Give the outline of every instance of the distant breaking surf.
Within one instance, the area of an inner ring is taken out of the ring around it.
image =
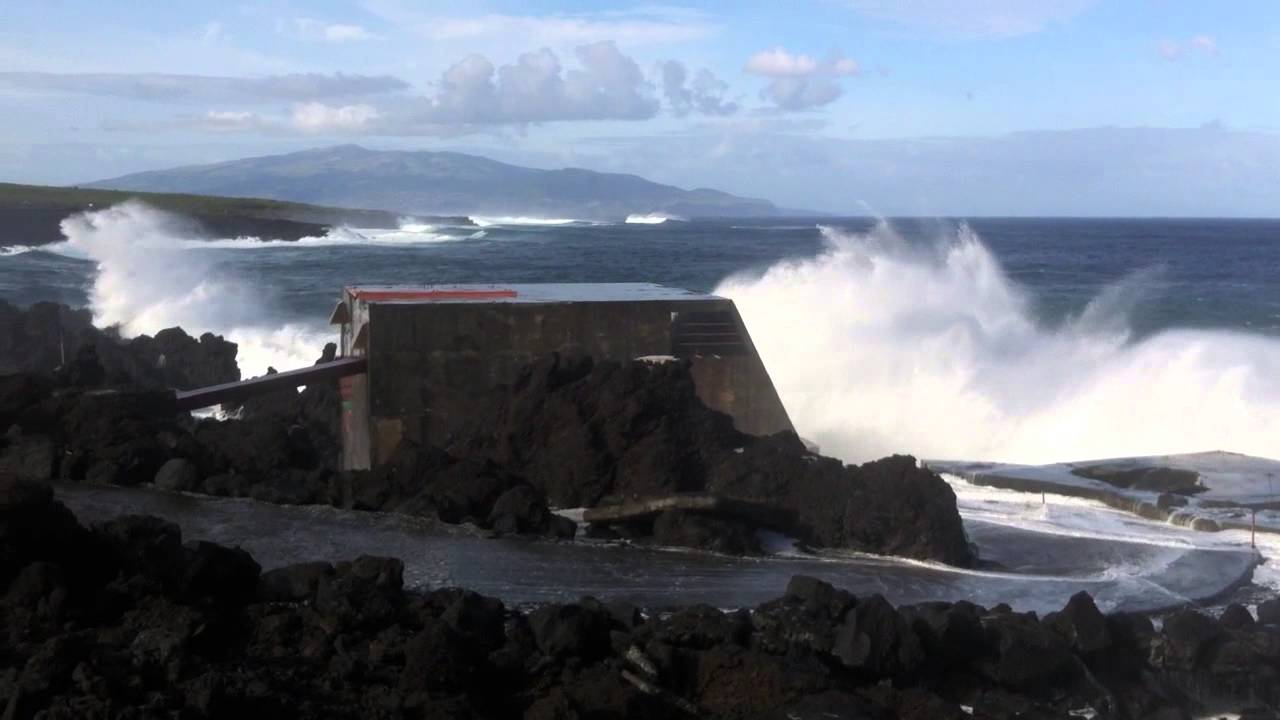
[[[683,217],[671,216],[660,213],[647,213],[645,214],[633,214],[628,216],[625,221],[626,224],[661,224],[670,221],[683,221]]]
[[[471,222],[480,227],[503,226],[518,226],[522,225],[533,226],[550,226],[567,225],[577,223],[591,224],[587,221],[569,218],[545,218],[518,216],[469,216]]]

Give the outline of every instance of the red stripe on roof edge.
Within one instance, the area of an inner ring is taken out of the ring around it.
[[[513,298],[517,297],[517,292],[509,289],[494,289],[492,290],[353,290],[352,294],[355,299],[370,301],[424,300],[471,300]]]

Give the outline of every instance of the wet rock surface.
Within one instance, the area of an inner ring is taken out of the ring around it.
[[[123,342],[92,327],[86,314],[50,304],[25,311],[0,306],[0,330],[22,341],[12,355],[26,363],[53,353],[49,324],[57,315],[59,353],[71,328],[80,346],[54,374],[24,373],[0,376],[0,469],[20,477],[131,485],[153,483],[166,490],[249,497],[278,504],[317,504],[436,517],[448,523],[468,522],[500,533],[572,538],[576,524],[551,512],[548,506],[577,507],[698,491],[754,512],[672,512],[603,532],[643,541],[735,554],[759,553],[756,529],[769,528],[805,543],[970,565],[974,562],[949,486],[910,457],[895,457],[855,467],[810,453],[793,433],[761,438],[737,432],[730,418],[699,401],[687,364],[594,362],[590,357],[553,354],[525,368],[512,387],[497,392],[487,423],[462,434],[446,448],[403,443],[387,461],[371,471],[339,472],[341,402],[335,381],[259,396],[234,409],[234,420],[195,419],[175,411],[167,389],[237,379],[234,345],[209,335],[196,340],[177,328]],[[336,349],[330,344],[318,362],[333,361]]]
[[[961,602],[894,607],[877,595],[857,597],[813,578],[794,577],[781,598],[735,613],[698,605],[646,616],[625,603],[606,605],[589,598],[522,611],[463,589],[404,590],[400,560],[365,556],[337,563],[308,563],[263,573],[246,552],[209,543],[184,543],[179,527],[154,518],[129,516],[84,529],[44,485],[7,477],[0,479],[0,703],[7,717],[183,717],[414,718],[418,717],[769,718],[1180,718],[1250,709],[1249,718],[1274,716],[1280,664],[1280,624],[1221,622],[1190,609],[1173,614],[1158,631],[1145,616],[1102,615],[1084,593],[1045,618]]]
[[[504,532],[573,537],[574,524],[551,514],[543,497],[518,478],[484,461],[464,461],[430,449],[404,448],[394,467],[375,473],[338,473],[340,401],[336,382],[257,397],[232,410],[234,420],[194,419],[175,410],[170,388],[182,389],[239,380],[235,345],[208,333],[196,340],[177,327],[124,341],[111,331],[94,328],[89,312],[43,302],[25,310],[0,303],[0,473],[38,481],[57,479],[123,485],[154,483],[161,489],[243,497],[284,504],[331,504],[344,507],[436,516],[448,522],[468,521]],[[317,362],[333,361],[336,348],[329,344]]]
[[[580,507],[684,493],[705,493],[767,509],[767,517],[659,518],[649,531],[661,542],[734,552],[751,551],[753,544],[736,538],[743,520],[752,528],[765,526],[810,544],[937,560],[966,567],[974,562],[950,488],[937,474],[919,467],[914,458],[897,456],[855,467],[811,453],[793,432],[762,438],[738,432],[729,417],[706,407],[697,397],[692,377],[684,363],[621,363],[553,354],[525,368],[508,392],[502,393],[489,416],[497,420],[466,434],[457,451],[470,456],[486,456],[523,477],[558,507]]]
[[[236,362],[237,345],[209,332],[195,339],[180,328],[163,329],[153,337],[144,335],[125,341],[112,327],[104,330],[94,327],[90,311],[42,301],[23,310],[0,299],[0,375],[23,372],[57,376],[64,384],[82,387],[97,387],[104,384],[132,384],[154,388],[167,387],[185,389],[239,380],[240,372]]]

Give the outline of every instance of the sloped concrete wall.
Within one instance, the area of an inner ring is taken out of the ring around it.
[[[766,435],[793,427],[731,301],[718,299],[664,301],[544,303],[377,303],[352,314],[368,322],[367,375],[368,446],[356,441],[344,449],[344,466],[358,468],[382,462],[404,437],[440,445],[474,420],[473,414],[497,385],[511,383],[522,366],[550,352],[581,353],[600,359],[627,361],[638,357],[672,354],[672,314],[687,311],[713,310],[732,314],[749,351],[731,355],[690,357],[699,395],[708,405],[730,415],[743,432]]]

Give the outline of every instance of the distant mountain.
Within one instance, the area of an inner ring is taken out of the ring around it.
[[[138,173],[92,183],[87,187],[267,198],[354,208],[369,208],[419,214],[517,215],[595,219],[620,219],[632,214],[663,213],[688,217],[739,217],[780,215],[780,210],[767,200],[739,197],[712,189],[686,190],[626,174],[604,173],[575,168],[544,170],[517,166],[463,153],[419,151],[375,151],[352,144],[292,153]]]

